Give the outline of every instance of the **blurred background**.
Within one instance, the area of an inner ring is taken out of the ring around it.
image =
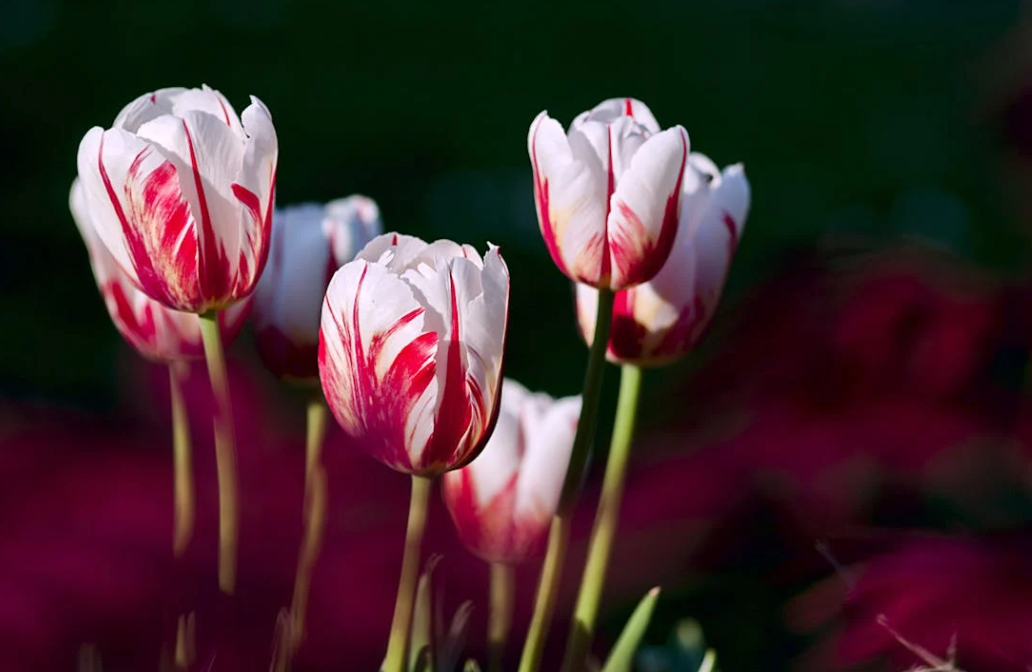
[[[119,0],[6,0],[0,7],[0,223],[0,670],[68,670],[98,652],[107,671],[154,669],[174,615],[186,605],[198,613],[199,669],[267,669],[277,611],[289,603],[301,527],[304,398],[263,371],[246,331],[229,352],[240,445],[244,512],[238,599],[225,604],[215,588],[215,485],[206,376],[198,365],[189,388],[201,507],[197,537],[185,562],[172,564],[170,423],[166,372],[134,354],[110,324],[66,205],[79,141],[92,125],[107,126],[125,103],[156,87],[210,84],[241,110],[254,93],[272,110],[280,143],[277,204],[327,200],[357,192],[378,200],[387,230],[502,246],[513,277],[507,375],[557,396],[579,392],[586,352],[574,328],[571,286],[551,263],[537,229],[525,135],[542,108],[564,123],[607,97],[628,95],[645,101],[663,125],[684,124],[693,146],[722,165],[742,160],[752,185],[754,204],[719,313],[703,346],[680,366],[649,373],[616,555],[596,649],[607,651],[637,599],[653,584],[665,589],[639,662],[641,670],[689,670],[676,643],[697,621],[725,671],[904,670],[941,659],[969,672],[1032,667],[1032,412],[1026,368],[1032,336],[1029,267],[1032,214],[1032,5],[1008,0],[726,0],[722,2],[320,3],[303,0],[223,0],[144,4]],[[309,634],[297,670],[374,669],[382,657],[392,609],[407,505],[408,480],[353,451],[332,431],[327,448],[331,502],[328,538],[314,578]],[[425,551],[442,553],[447,607],[475,600],[470,654],[482,653],[487,571],[460,547],[437,498]],[[605,445],[600,441],[581,507],[570,562],[579,562],[590,526]],[[521,642],[538,568],[523,569],[514,642]],[[553,641],[561,646],[577,574],[572,565]],[[602,408],[613,409],[618,372],[610,368]]]

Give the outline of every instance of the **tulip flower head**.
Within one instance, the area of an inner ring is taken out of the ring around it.
[[[701,337],[715,312],[734,253],[744,228],[750,205],[750,186],[740,163],[720,171],[704,154],[692,153],[683,180],[683,204],[677,238],[669,259],[657,276],[650,282],[616,293],[607,356],[611,362],[654,366],[669,363],[689,352]],[[597,290],[579,283],[576,289],[578,323],[587,343],[592,343],[597,305]]]
[[[322,311],[318,359],[322,387],[331,411],[348,436],[361,448],[397,471],[428,477],[464,466],[482,450],[496,421],[508,314],[509,272],[496,246],[481,257],[473,247],[444,240],[428,243],[410,236],[388,234],[375,238],[352,261],[337,270],[326,293]]]
[[[92,128],[79,143],[78,168],[88,210],[99,237],[131,283],[153,299],[172,309],[197,313],[221,309],[252,294],[268,256],[278,151],[277,138],[268,109],[255,97],[240,118],[220,93],[205,86],[201,89],[167,88],[143,95],[124,108],[110,129]]]
[[[660,270],[671,251],[677,231],[682,177],[689,152],[689,138],[681,125],[662,131],[651,112],[642,102],[629,98],[610,99],[576,117],[568,132],[542,111],[530,127],[528,147],[534,173],[534,189],[540,228],[552,258],[562,272],[574,280],[598,288],[621,290],[649,280]]]
[[[462,541],[473,553],[489,562],[515,564],[536,556],[542,550],[552,518],[558,505],[581,409],[581,398],[577,396],[556,400],[544,393],[532,393],[514,380],[505,378],[498,424],[482,454],[466,467],[445,474],[442,480],[444,500]]]
[[[135,288],[102,242],[93,226],[81,181],[77,178],[73,183],[70,195],[70,209],[77,226],[86,244],[95,278],[109,314],[117,329],[129,344],[147,359],[160,362],[170,362],[204,357],[199,316],[195,314],[172,310]],[[245,300],[218,314],[222,338],[227,343],[233,340],[240,331],[248,314],[251,304],[250,300]]]
[[[317,355],[321,309],[327,286],[335,271],[382,231],[379,209],[373,200],[356,195],[325,204],[304,204],[275,211],[269,262],[255,291],[254,297],[257,351],[266,365],[277,376],[309,380],[318,376]]]

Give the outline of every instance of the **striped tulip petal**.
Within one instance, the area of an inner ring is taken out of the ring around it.
[[[319,347],[319,371],[325,395],[338,422],[357,445],[386,464],[402,472],[430,477],[462,466],[478,454],[491,432],[497,413],[508,308],[509,272],[496,247],[482,257],[472,248],[443,240],[428,244],[415,238],[390,233],[372,240],[354,260],[337,270],[327,290],[322,312]]]
[[[559,269],[571,279],[594,287],[621,290],[652,279],[662,266],[672,248],[677,229],[680,206],[681,181],[689,150],[688,135],[680,125],[662,132],[650,110],[640,101],[625,98],[609,100],[577,117],[567,132],[543,111],[533,122],[527,140],[533,170],[534,190],[539,223],[548,251]]]
[[[692,153],[684,174],[681,217],[674,248],[667,262],[652,280],[616,294],[606,358],[613,362],[656,366],[674,361],[691,350],[703,335],[711,320],[721,297],[725,280],[747,218],[751,200],[749,183],[740,164],[730,166],[721,171],[704,155]],[[597,289],[578,283],[576,290],[578,324],[587,342],[592,342],[597,304]]]
[[[466,467],[446,473],[442,480],[443,494],[448,510],[462,540],[471,551],[487,561],[514,564],[534,557],[540,553],[559,500],[580,413],[581,401],[579,396],[556,400],[544,393],[532,393],[514,380],[505,379],[499,416],[496,428],[481,455]]]
[[[240,118],[220,93],[206,87],[199,89],[164,89],[142,96],[121,111],[111,129],[92,128],[79,146],[78,169],[91,216],[99,237],[131,283],[153,299],[172,309],[200,313],[223,308],[250,295],[262,272],[268,254],[278,146],[268,110],[256,97]]]
[[[86,198],[80,180],[75,179],[70,196],[70,208],[74,219],[86,244],[95,278],[109,314],[116,328],[126,341],[143,356],[151,361],[168,362],[200,358],[204,355],[200,321],[197,314],[172,310],[135,288],[101,240],[93,226]],[[246,299],[219,313],[219,320],[223,341],[227,344],[233,340],[242,328],[251,306],[250,300]]]

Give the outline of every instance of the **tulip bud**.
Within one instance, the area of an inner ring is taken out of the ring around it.
[[[533,168],[535,197],[540,227],[550,254],[561,271],[573,280],[598,288],[621,290],[649,280],[659,271],[670,253],[678,226],[681,181],[689,150],[688,134],[680,125],[662,132],[649,109],[634,98],[610,99],[576,118],[567,133],[545,112],[540,113],[529,130],[528,147]]]
[[[473,247],[443,240],[428,244],[416,237],[388,234],[375,238],[349,263],[337,270],[326,293],[322,311],[318,357],[320,377],[327,402],[346,434],[362,449],[400,472],[430,477],[465,465],[479,453],[489,436],[497,416],[509,297],[509,272],[497,248],[492,246],[482,259]]]
[[[670,363],[690,351],[702,336],[716,310],[732,258],[743,230],[750,206],[750,187],[741,164],[732,165],[721,171],[703,154],[692,153],[683,180],[684,195],[677,239],[669,259],[657,276],[649,282],[616,294],[606,357],[613,362],[652,366]],[[578,324],[587,343],[592,343],[598,290],[579,284],[576,289]]]
[[[108,131],[94,126],[79,143],[78,168],[88,210],[99,237],[131,283],[153,299],[170,308],[199,314],[221,309],[250,295],[267,261],[278,151],[277,138],[268,109],[255,97],[239,118],[220,92],[204,87],[200,89],[168,88],[145,94],[124,108]]]
[[[581,407],[580,396],[556,400],[543,393],[531,393],[516,381],[507,378],[504,382],[500,413],[496,428],[481,455],[468,466],[444,475],[442,485],[445,502],[462,542],[475,554],[487,561],[514,564],[536,556],[542,550],[552,518],[557,508],[568,464]]]
[[[257,350],[264,363],[277,376],[307,379],[318,377],[317,353],[322,302],[331,278],[338,268],[349,260],[382,230],[378,206],[371,199],[355,195],[325,204],[307,204],[289,207],[274,213],[269,262],[255,291],[254,302]]]
[[[199,358],[204,355],[199,315],[169,309],[138,290],[133,286],[99,238],[91,221],[81,181],[77,178],[73,183],[70,195],[70,208],[76,224],[86,244],[95,278],[108,311],[118,331],[133,348],[146,358],[154,361],[167,362]],[[218,315],[223,341],[227,343],[233,340],[240,331],[248,314],[251,303],[245,299]]]

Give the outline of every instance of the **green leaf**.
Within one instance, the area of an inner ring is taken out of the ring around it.
[[[473,610],[473,604],[471,600],[462,603],[456,611],[449,630],[443,642],[439,646],[439,672],[452,672],[457,669],[465,643],[469,620]]]
[[[409,669],[424,672],[435,672],[435,665],[434,618],[433,573],[442,556],[438,555],[433,555],[427,560],[425,568],[418,582],[411,629],[409,647]]]
[[[649,591],[643,598],[634,611],[613,648],[608,659],[603,667],[601,672],[631,672],[635,654],[648,626],[661,589],[657,587]]]
[[[478,664],[474,659],[468,659],[464,665],[463,672],[481,672],[481,669]]]

